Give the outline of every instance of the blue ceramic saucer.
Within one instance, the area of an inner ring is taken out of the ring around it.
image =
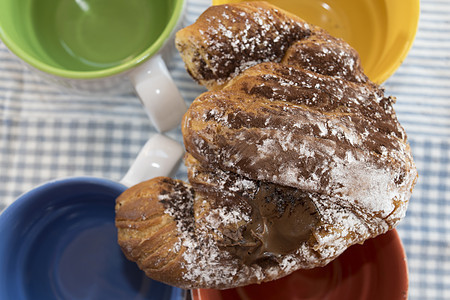
[[[115,198],[127,188],[121,184],[103,179],[87,177],[79,177],[53,181],[40,186],[23,195],[18,199],[0,215],[0,299],[31,299],[35,300],[46,299],[161,299],[180,300],[184,298],[184,291],[149,279],[136,265],[125,258],[117,243],[117,233],[114,224],[115,210]]]

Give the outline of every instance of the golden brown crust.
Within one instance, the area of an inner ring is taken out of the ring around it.
[[[194,101],[183,119],[182,130],[187,153],[185,161],[190,184],[167,178],[157,178],[131,188],[118,198],[116,223],[119,230],[119,243],[127,257],[136,262],[152,278],[183,288],[228,288],[278,279],[300,268],[310,268],[324,265],[335,258],[348,247],[392,229],[404,216],[417,175],[405,132],[397,120],[393,107],[395,99],[384,95],[383,89],[373,83],[364,75],[357,53],[343,41],[332,37],[298,18],[261,2],[211,7],[191,26],[177,34],[177,45],[192,76],[213,91],[202,94]],[[270,48],[257,46],[256,42],[272,41]]]
[[[140,269],[144,270],[147,275],[153,279],[182,287],[189,284],[180,280],[184,271],[182,265],[184,260],[182,256],[185,249],[182,245],[174,247],[179,241],[180,234],[177,228],[177,221],[174,216],[167,214],[167,210],[180,202],[192,202],[190,190],[183,183],[165,177],[158,177],[129,188],[116,199],[116,226],[118,230],[118,241],[121,248],[128,259],[136,262]],[[161,199],[161,195],[171,195],[167,198],[167,202]]]
[[[301,18],[273,6],[265,2],[254,1],[256,2],[246,2],[230,5],[213,6],[207,9],[197,20],[194,25],[189,26],[176,33],[176,45],[186,65],[187,70],[194,79],[211,90],[218,89],[229,80],[247,68],[266,61],[281,61],[286,51],[295,42],[308,37],[313,33],[323,32],[322,30],[305,22]]]
[[[383,96],[383,91],[370,84],[358,84],[275,63],[263,63],[249,69],[233,80],[223,90],[202,94],[192,105],[184,117],[183,132],[185,147],[201,164],[210,165],[251,178],[323,194],[333,195],[339,193],[349,201],[363,201],[359,198],[378,203],[377,198],[396,197],[396,191],[406,189],[411,183],[415,170],[406,140],[406,134],[396,119],[392,106],[393,98]],[[341,186],[352,186],[351,179],[358,181],[359,176],[370,177],[384,187],[375,194],[372,185],[361,186],[358,193]],[[382,208],[379,202],[378,208],[388,214],[392,206]]]
[[[348,81],[358,83],[365,83],[369,80],[364,73],[361,64],[358,53],[348,44],[342,40],[332,37],[325,33],[321,32],[299,41],[296,41],[287,51],[282,61],[283,65],[284,64],[311,71],[315,73],[327,76],[335,76],[340,77]]]

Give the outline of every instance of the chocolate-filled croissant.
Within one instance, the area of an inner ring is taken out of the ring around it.
[[[189,183],[164,177],[158,177],[130,188],[117,199],[116,222],[119,243],[124,253],[152,278],[181,288],[228,288],[273,280],[285,276],[298,269],[322,266],[334,259],[350,246],[391,230],[404,217],[417,174],[404,129],[400,125],[393,110],[394,98],[384,95],[383,89],[370,81],[363,73],[357,53],[346,43],[288,13],[262,2],[251,2],[209,8],[196,23],[178,32],[176,42],[190,75],[212,90],[199,96],[193,103],[183,118],[182,131],[187,154],[185,160],[188,170]]]

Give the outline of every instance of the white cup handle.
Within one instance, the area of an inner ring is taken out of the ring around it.
[[[187,109],[186,104],[178,89],[170,75],[168,70],[160,54],[158,54],[148,60],[130,74],[130,78],[151,122],[160,133],[177,127]]]
[[[157,134],[150,138],[140,151],[138,155],[126,174],[120,182],[125,186],[129,187],[152,178],[160,176],[171,176],[177,169],[184,155],[184,149],[181,144],[161,134]]]

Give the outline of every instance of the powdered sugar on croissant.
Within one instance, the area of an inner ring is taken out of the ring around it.
[[[393,107],[395,99],[384,95],[384,91],[364,76],[357,53],[344,42],[288,13],[260,1],[210,8],[191,26],[177,33],[177,45],[192,76],[212,90],[199,96],[185,114],[182,125],[189,179],[189,183],[161,177],[133,186],[117,199],[116,224],[122,251],[152,278],[183,288],[228,288],[277,279],[301,268],[311,268],[327,264],[350,246],[393,229],[404,216],[417,174],[404,130],[397,120]]]

